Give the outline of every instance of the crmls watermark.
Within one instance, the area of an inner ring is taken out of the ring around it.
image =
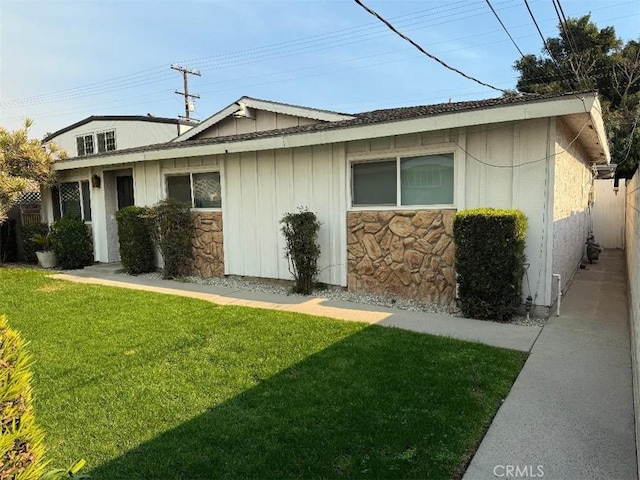
[[[523,479],[532,478],[540,478],[544,477],[544,469],[543,465],[496,465],[493,469],[494,476],[500,478],[519,478]]]

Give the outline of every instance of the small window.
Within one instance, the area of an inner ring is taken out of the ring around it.
[[[185,175],[167,176],[167,196],[175,200],[192,205],[191,189],[190,182],[190,174]]]
[[[77,147],[78,156],[83,156],[90,155],[94,153],[94,145],[93,134],[89,134],[82,136],[76,137]]]
[[[111,151],[116,150],[116,146],[115,131],[108,131],[106,132],[102,132],[97,134],[97,144],[99,153]]]
[[[353,186],[353,205],[396,205],[397,200],[396,169],[396,160],[390,160],[388,161],[379,161],[363,163],[355,163],[352,166]]]
[[[454,182],[453,167],[453,154],[434,155],[404,158],[400,158],[401,180],[401,205],[426,205],[453,204],[453,186]]]
[[[452,153],[435,155],[428,155],[409,157],[398,157],[394,159],[352,163],[352,205],[357,207],[370,205],[385,206],[410,206],[449,205],[454,204],[454,158]]]
[[[89,181],[82,181],[80,182],[68,182],[60,184],[59,187],[52,189],[52,199],[54,202],[54,218],[57,216],[78,216],[87,222],[91,222],[91,210]]]
[[[193,173],[178,175],[171,175],[166,177],[167,187],[167,197],[189,204],[194,208],[221,208],[222,204],[221,197],[221,185],[219,172],[207,172],[205,173]]]
[[[209,173],[200,173],[192,175],[193,182],[194,200],[194,204],[195,208],[221,208],[221,195],[220,176],[219,172],[211,172]]]

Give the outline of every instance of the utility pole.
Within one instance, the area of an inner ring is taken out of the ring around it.
[[[201,76],[201,73],[197,70],[191,70],[184,67],[172,64],[170,68],[178,71],[182,73],[183,77],[184,92],[181,92],[175,89],[175,93],[184,97],[185,110],[185,114],[183,118],[190,121],[190,111],[193,109],[192,104],[188,99],[193,98],[199,99],[201,97],[199,95],[189,94],[188,87],[188,75],[194,75]]]

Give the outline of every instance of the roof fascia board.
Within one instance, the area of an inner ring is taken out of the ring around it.
[[[249,107],[293,116],[305,117],[323,121],[338,121],[352,119],[354,116],[299,106],[289,105],[261,100],[257,99],[247,98],[242,101]]]
[[[232,115],[239,110],[238,104],[242,103],[251,108],[283,114],[308,118],[324,121],[337,121],[346,120],[354,118],[353,116],[315,109],[289,105],[246,97],[243,97],[238,100],[194,127],[180,136],[172,140],[172,142],[178,142],[190,139],[224,119]]]
[[[611,155],[608,142],[602,114],[602,109],[601,104],[598,98],[594,97],[590,110],[589,110],[592,123],[598,138],[599,143],[604,153],[607,165],[611,162]]]
[[[236,101],[213,115],[204,121],[196,125],[181,135],[170,141],[173,142],[180,142],[189,139],[219,122],[220,121],[236,112],[239,108]]]
[[[76,168],[127,163],[135,161],[158,160],[197,156],[288,148],[343,142],[446,129],[497,123],[584,113],[588,115],[594,103],[595,97],[592,95],[581,98],[571,97],[552,101],[547,100],[537,103],[527,103],[450,113],[426,117],[363,125],[324,131],[315,131],[232,142],[206,144],[144,151],[128,154],[67,160],[54,164],[56,170],[65,170]]]

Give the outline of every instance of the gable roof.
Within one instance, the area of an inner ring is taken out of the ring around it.
[[[119,164],[128,162],[269,149],[295,147],[339,142],[485,124],[560,116],[583,117],[582,128],[576,137],[581,136],[593,145],[592,152],[599,162],[608,163],[610,156],[597,96],[593,91],[538,95],[523,95],[462,102],[452,102],[429,105],[376,110],[353,115],[348,119],[286,128],[179,142],[175,141],[98,154],[56,162],[56,169],[67,169],[83,166],[93,166],[115,163]],[[591,128],[585,128],[588,122]]]
[[[313,119],[325,122],[334,122],[343,120],[354,119],[353,115],[331,111],[259,99],[244,96],[239,99],[198,124],[193,128],[174,139],[170,142],[179,142],[188,140],[211,127],[224,119],[233,115],[247,107],[252,109],[261,110],[295,116]]]
[[[90,116],[73,124],[63,128],[46,136],[42,141],[44,144],[58,136],[74,129],[94,121],[140,121],[144,122],[189,125],[193,125],[193,123],[191,122],[179,119],[163,117],[158,117],[147,115],[114,115],[108,116]]]

